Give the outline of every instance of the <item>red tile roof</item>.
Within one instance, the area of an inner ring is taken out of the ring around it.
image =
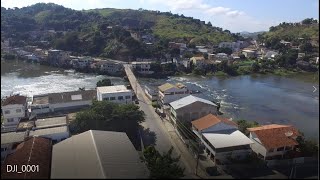
[[[5,106],[5,105],[14,104],[25,104],[26,102],[26,98],[25,96],[15,95],[13,96],[11,96],[5,99],[2,105]]]
[[[15,152],[7,156],[5,160],[3,165],[1,165],[1,179],[50,179],[50,173],[52,149],[52,144],[50,139],[39,137],[31,137],[21,143],[16,147]],[[13,173],[6,171],[7,165],[17,165],[20,172],[22,171],[21,169],[22,165],[38,165],[39,172]]]
[[[221,122],[234,126],[238,126],[237,125],[236,123],[232,121],[222,117],[218,117],[212,114],[209,114],[203,117],[198,119],[191,122],[193,126],[200,130],[206,129],[217,124]]]
[[[297,141],[292,137],[296,137],[300,135],[299,131],[297,129],[290,125],[284,125],[272,124],[270,125],[266,125],[258,127],[251,128],[247,128],[248,131],[253,132],[255,133],[263,145],[267,150],[274,148],[281,148],[279,147],[298,145]],[[289,137],[285,135],[288,133],[292,133],[293,134]]]

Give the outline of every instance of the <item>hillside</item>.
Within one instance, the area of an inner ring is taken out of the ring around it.
[[[314,47],[319,47],[319,22],[316,20],[310,19],[306,19],[299,23],[286,23],[284,22],[278,25],[279,26],[270,27],[269,31],[262,34],[258,36],[260,41],[265,42],[267,47],[268,46],[275,48],[276,44],[281,40],[283,40],[291,42],[296,46],[301,45],[301,40],[307,41],[311,43]]]
[[[52,30],[57,32],[53,35],[39,35],[38,39],[49,41],[51,46],[64,50],[68,50],[88,55],[108,57],[114,57],[120,54],[125,57],[158,56],[164,53],[168,52],[167,45],[169,41],[175,41],[198,45],[209,45],[216,44],[222,41],[233,41],[242,37],[221,28],[212,26],[211,23],[206,24],[198,19],[165,12],[143,10],[117,9],[109,8],[79,11],[74,10],[58,5],[51,3],[39,3],[34,5],[22,8],[10,9],[1,8],[1,20],[2,34],[1,38],[11,38],[15,39],[16,45],[21,46],[28,44],[34,45],[36,38],[30,38],[30,32]],[[154,46],[148,49],[145,44],[140,41],[132,37],[132,33],[151,36]]]

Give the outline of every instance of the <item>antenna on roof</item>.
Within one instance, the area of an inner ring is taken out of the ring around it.
[[[291,131],[289,131],[285,133],[286,137],[289,137],[293,135],[293,132]]]

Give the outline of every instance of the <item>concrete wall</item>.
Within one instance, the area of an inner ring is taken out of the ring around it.
[[[64,110],[76,109],[79,108],[89,106],[93,105],[92,104],[92,100],[88,100],[90,101],[77,101],[64,103],[50,104],[50,110],[53,112]]]
[[[133,95],[132,91],[128,92],[123,92],[111,93],[107,93],[103,94],[103,93],[97,91],[98,102],[99,101],[101,101],[105,99],[106,98],[108,98],[109,100],[107,101],[123,104],[128,104],[132,103],[132,95]],[[111,97],[115,97],[115,100],[110,100],[110,96]],[[123,99],[121,100],[118,99],[118,97],[121,97],[121,95]],[[126,99],[126,96],[130,96],[130,98],[128,99]]]
[[[260,141],[256,139],[257,137],[254,132],[250,132],[250,136],[249,137],[254,143],[250,145],[251,148],[255,153],[260,154],[264,157],[266,157],[267,152],[266,148],[262,145]]]
[[[176,88],[172,88],[169,90],[164,92],[167,93],[174,93],[172,94],[166,94],[162,93],[159,89],[159,98],[163,104],[168,104],[172,102],[187,96],[191,94],[189,92],[186,88],[180,89]],[[182,93],[184,94],[175,94],[177,93],[181,92],[180,93],[184,92]]]

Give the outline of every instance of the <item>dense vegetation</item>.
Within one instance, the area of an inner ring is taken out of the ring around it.
[[[77,11],[58,5],[51,3],[39,3],[28,7],[11,9],[1,8],[1,25],[3,34],[2,38],[10,38],[14,39],[13,44],[17,46],[30,45],[40,45],[36,40],[42,40],[49,41],[51,46],[59,49],[66,50],[85,55],[119,58],[144,57],[159,56],[168,51],[167,47],[169,41],[173,41],[184,42],[188,44],[208,44],[217,43],[223,41],[232,41],[241,37],[237,34],[233,34],[228,31],[217,27],[213,27],[210,23],[206,24],[202,21],[181,15],[173,14],[169,12],[164,12],[143,10],[113,9],[109,8],[83,11]],[[150,48],[140,41],[138,41],[131,36],[132,32],[137,32],[143,35],[151,35],[154,39],[154,45]],[[30,36],[30,32],[39,32],[34,35]],[[44,30],[55,30],[55,32],[49,32]]]
[[[249,128],[256,127],[260,125],[256,122],[251,122],[244,120],[237,120],[239,121],[234,121],[237,123],[239,131],[240,131],[246,135],[247,136],[249,136],[250,132],[246,129]]]
[[[173,148],[170,149],[167,153],[161,154],[156,150],[154,146],[148,146],[143,152],[144,158],[150,171],[150,178],[155,179],[175,179],[180,178],[184,176],[184,169],[180,167],[177,163],[179,162],[180,157],[172,157]]]
[[[112,84],[110,79],[102,79],[104,80],[100,80],[96,83],[96,87],[108,86],[112,86],[114,84]]]
[[[125,105],[117,104],[105,101],[94,101],[90,109],[84,110],[76,114],[76,119],[70,123],[70,131],[74,134],[80,133],[84,132],[88,130],[97,130],[112,131],[125,132],[133,143],[137,149],[139,148],[140,138],[138,137],[139,123],[144,122],[144,112],[138,109],[140,108],[132,104]]]

